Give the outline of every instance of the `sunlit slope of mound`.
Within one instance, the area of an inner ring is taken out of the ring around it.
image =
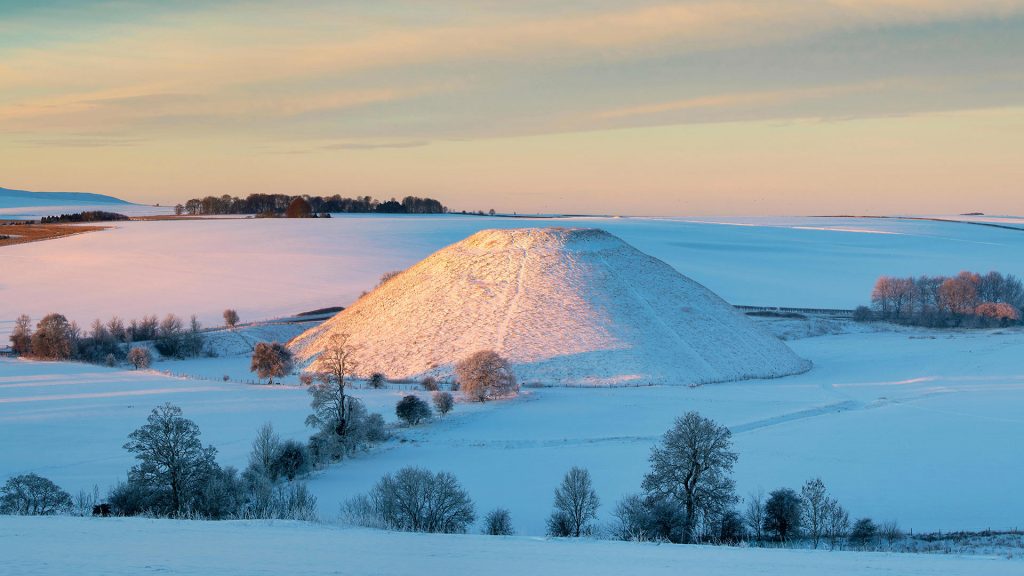
[[[537,229],[485,230],[435,253],[377,288],[329,321],[300,335],[290,343],[299,360],[316,370],[316,359],[334,334],[349,334],[360,376],[379,371],[391,378],[450,377],[454,363],[475,351],[492,348],[511,360],[520,381],[557,384],[690,384],[785,375],[803,371],[809,366],[784,344],[762,330],[713,293],[661,261],[644,254],[602,229]]]

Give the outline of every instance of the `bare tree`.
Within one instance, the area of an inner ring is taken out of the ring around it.
[[[496,508],[488,513],[483,520],[484,525],[482,533],[487,535],[504,536],[514,535],[515,532],[511,522],[511,516],[509,510],[502,508]]]
[[[454,406],[454,397],[450,392],[442,391],[432,392],[432,400],[435,408],[441,416],[444,416],[452,410]]]
[[[48,479],[35,474],[31,473],[9,478],[0,490],[0,514],[25,515],[48,515],[70,510],[73,504],[70,495],[65,491]]]
[[[132,347],[128,353],[128,360],[134,367],[136,369],[148,368],[150,366],[152,358],[148,349],[141,347]]]
[[[667,500],[682,508],[684,513],[682,539],[683,543],[692,543],[696,540],[698,520],[722,513],[738,500],[734,493],[734,483],[730,476],[732,468],[738,457],[732,449],[731,432],[726,428],[692,410],[676,420],[674,426],[664,434],[661,444],[653,448],[650,456],[651,470],[644,478],[642,486],[652,500]]]
[[[41,319],[32,335],[31,344],[32,355],[38,358],[61,360],[71,358],[75,352],[75,331],[73,326],[63,315],[54,313],[47,315]]]
[[[568,536],[577,537],[590,533],[590,522],[595,519],[600,500],[593,488],[589,471],[579,467],[573,467],[565,476],[560,486],[555,490],[554,503],[554,509],[548,521],[548,533],[553,536]]]
[[[878,531],[881,537],[885,539],[888,546],[891,549],[897,541],[902,539],[905,536],[896,521],[884,521],[878,527]]]
[[[475,519],[474,505],[470,497],[462,488],[454,476],[445,472],[433,473],[422,468],[406,467],[393,474],[385,474],[362,502],[365,509],[360,515],[387,529],[417,532],[446,533],[463,533]]]
[[[801,490],[801,504],[803,524],[812,541],[814,548],[816,549],[825,530],[828,498],[825,486],[819,477],[806,482]]]
[[[458,362],[455,367],[455,372],[462,392],[471,398],[482,402],[488,399],[511,395],[518,391],[518,385],[509,362],[492,350],[481,350]]]
[[[317,365],[320,371],[317,376],[317,382],[307,389],[312,397],[311,405],[314,413],[307,418],[306,422],[308,426],[319,428],[326,433],[332,432],[338,436],[344,437],[351,431],[352,425],[350,412],[356,400],[346,396],[346,386],[356,367],[353,357],[355,349],[349,342],[349,334],[342,333],[331,336],[326,347],[317,359]]]
[[[223,317],[225,322],[225,325],[230,328],[234,328],[237,324],[239,320],[239,316],[235,309],[225,309],[223,313]]]
[[[831,549],[836,549],[848,535],[850,524],[848,512],[842,507],[836,499],[832,498],[828,498],[826,503],[825,526],[825,531],[828,538]]]
[[[143,488],[155,496],[153,504],[154,511],[170,515],[177,515],[185,512],[211,473],[218,469],[214,460],[216,450],[211,446],[203,447],[200,441],[200,431],[195,423],[183,417],[181,409],[168,403],[152,410],[146,424],[131,433],[124,449],[134,454],[139,463],[129,471],[129,481]]]
[[[278,342],[267,343],[261,342],[255,346],[250,368],[251,372],[256,372],[259,378],[268,378],[268,385],[272,385],[274,376],[281,378],[291,372],[293,365],[292,353],[282,344]]]
[[[755,538],[757,542],[763,542],[763,531],[765,516],[765,495],[763,489],[759,489],[758,491],[749,493],[747,504],[744,514],[744,519],[751,533]]]
[[[11,346],[14,353],[20,356],[28,356],[31,352],[32,332],[30,316],[22,314],[16,320],[10,336]]]

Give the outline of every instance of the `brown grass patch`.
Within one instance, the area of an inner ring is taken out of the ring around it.
[[[24,223],[20,221],[0,221],[0,247],[31,242],[47,240],[78,234],[107,229],[110,226],[82,225]]]

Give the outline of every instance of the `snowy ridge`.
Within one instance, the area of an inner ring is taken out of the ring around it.
[[[454,362],[480,349],[494,349],[513,362],[518,379],[525,383],[589,385],[644,384],[696,384],[743,379],[783,376],[808,370],[809,364],[713,293],[661,261],[640,252],[617,237],[599,229],[531,228],[503,230],[484,230],[439,251],[401,273],[319,327],[307,331],[290,343],[299,360],[316,369],[316,357],[334,334],[349,333],[361,376],[380,371],[391,378],[451,377]]]

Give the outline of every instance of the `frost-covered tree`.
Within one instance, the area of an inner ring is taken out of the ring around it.
[[[13,352],[17,355],[22,356],[28,356],[31,352],[32,335],[31,320],[29,316],[22,314],[16,320],[10,336],[11,347]]]
[[[272,385],[274,377],[282,378],[292,371],[293,363],[292,352],[279,342],[260,342],[255,347],[251,362],[250,371],[256,372],[260,379],[268,378],[268,385]]]
[[[472,500],[453,475],[445,472],[433,473],[424,469],[413,467],[406,467],[393,474],[387,474],[381,478],[368,495],[354,499],[346,504],[346,517],[357,522],[394,530],[417,532],[446,533],[464,533],[476,518]]]
[[[438,384],[436,379],[431,376],[427,376],[421,380],[420,385],[423,390],[432,392],[438,390]]]
[[[35,474],[31,473],[9,478],[0,490],[0,514],[23,515],[49,515],[69,511],[73,503],[70,495],[50,480]]]
[[[454,408],[454,397],[450,392],[443,391],[432,392],[432,400],[435,408],[440,415],[444,416]]]
[[[139,369],[148,368],[151,364],[151,355],[148,348],[140,347],[132,347],[128,353],[128,361],[133,365],[135,369]]]
[[[696,540],[698,523],[704,519],[718,516],[738,501],[730,474],[738,456],[732,449],[731,431],[692,410],[676,420],[674,426],[664,434],[661,444],[653,448],[650,456],[651,470],[645,477],[642,485],[650,500],[663,502],[680,508],[683,516],[682,541],[691,544]]]
[[[785,542],[800,535],[801,526],[801,498],[794,490],[787,488],[781,488],[771,492],[765,506],[765,530],[774,535],[781,542]]]
[[[429,404],[418,397],[410,394],[403,397],[396,405],[396,416],[411,426],[415,426],[422,421],[428,419],[433,415]]]
[[[216,450],[212,446],[202,447],[199,428],[193,421],[183,417],[180,407],[167,403],[152,410],[145,424],[130,434],[124,449],[134,454],[138,462],[129,472],[129,484],[133,484],[148,494],[149,509],[159,514],[174,516],[184,513],[199,497],[202,490],[212,474],[219,471],[215,461]]]
[[[235,327],[239,320],[239,316],[236,310],[232,309],[225,309],[223,313],[223,318],[227,327],[231,328]]]
[[[548,522],[548,535],[563,537],[567,536],[576,537],[590,533],[591,528],[590,523],[595,519],[600,500],[593,487],[589,472],[586,468],[573,467],[564,477],[560,486],[556,488],[554,498],[553,510]]]
[[[346,388],[348,379],[353,373],[356,367],[353,357],[355,349],[349,342],[349,334],[341,333],[331,336],[317,360],[320,371],[317,376],[319,383],[311,386],[308,391],[313,397],[313,406],[316,417],[321,424],[333,420],[342,430],[338,433],[343,435],[347,413]]]
[[[801,501],[802,523],[816,550],[825,529],[827,510],[829,500],[824,483],[819,477],[807,481],[801,489]]]
[[[482,533],[486,535],[503,536],[508,536],[516,534],[512,525],[510,512],[506,509],[502,508],[495,508],[484,517]]]
[[[493,398],[498,398],[514,394],[519,390],[514,374],[508,361],[492,350],[481,350],[458,362],[455,367],[455,373],[460,386],[460,390],[468,397],[481,402]]]
[[[884,538],[890,550],[896,542],[904,537],[904,535],[897,522],[892,520],[883,522],[878,527],[878,532],[881,537]]]
[[[32,335],[31,345],[32,355],[38,358],[45,359],[64,360],[70,358],[74,355],[76,338],[74,328],[63,315],[54,313],[47,315],[41,319]]]
[[[256,437],[253,441],[249,457],[249,463],[248,472],[262,476],[273,482],[277,479],[275,463],[281,448],[281,439],[275,432],[271,423],[266,421],[259,430]]]
[[[173,314],[167,314],[157,327],[154,339],[154,346],[161,355],[165,357],[178,358],[185,358],[184,343],[184,325],[182,319]]]

